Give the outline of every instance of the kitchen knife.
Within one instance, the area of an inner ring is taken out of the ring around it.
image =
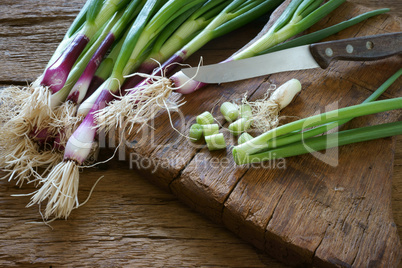
[[[402,52],[402,32],[393,33],[331,41],[296,47],[245,59],[231,61],[215,64],[191,68],[182,69],[183,73],[190,78],[197,81],[207,83],[221,83],[234,81],[281,72],[308,69],[320,67],[324,69],[328,67],[331,61],[336,60],[361,61],[370,61],[385,58]]]

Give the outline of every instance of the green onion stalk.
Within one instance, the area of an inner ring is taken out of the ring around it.
[[[402,97],[390,99],[364,103],[331,111],[295,121],[282,126],[262,134],[246,142],[234,147],[232,151],[236,164],[244,164],[258,161],[265,160],[270,153],[277,152],[276,150],[283,150],[283,148],[293,148],[291,143],[287,145],[269,150],[268,143],[271,140],[284,135],[307,128],[327,124],[333,122],[345,120],[351,118],[393,110],[402,108]],[[275,155],[279,157],[286,155],[282,152]],[[306,146],[306,154],[310,146]],[[302,144],[309,139],[299,142]],[[317,137],[313,137],[312,140],[317,140]],[[329,134],[329,138],[334,136]],[[326,147],[331,149],[331,146]],[[374,135],[373,138],[378,137]],[[353,142],[357,142],[355,139]],[[400,124],[398,125],[400,129]]]
[[[288,145],[272,149],[268,151],[240,157],[238,153],[236,155],[235,160],[237,164],[246,164],[255,163],[304,154],[323,150],[345,145],[360,142],[400,135],[402,134],[402,121],[395,122],[359,128],[341,131],[312,138],[307,139],[302,142],[297,142],[289,144]]]
[[[165,30],[152,46],[152,49],[148,57],[138,68],[137,73],[151,73],[159,67],[159,63],[163,63],[173,55],[181,48],[188,43],[216,17],[231,1],[225,0],[210,0],[199,8],[186,20],[181,24],[179,28],[172,33],[169,30]],[[125,80],[124,88],[131,88],[135,86],[139,83],[138,76],[132,76]],[[167,28],[176,29],[175,25],[168,25]],[[175,22],[180,24],[180,21]]]
[[[79,206],[77,195],[79,179],[79,167],[83,165],[96,143],[95,139],[96,135],[93,112],[97,110],[107,102],[123,80],[124,67],[134,64],[131,60],[130,55],[135,54],[139,56],[149,44],[163,28],[180,15],[180,11],[183,12],[202,1],[195,1],[189,4],[182,1],[177,1],[148,0],[140,11],[126,37],[115,64],[111,75],[99,89],[100,93],[94,103],[91,111],[85,118],[68,140],[64,153],[63,161],[51,170],[47,177],[42,179],[42,187],[36,191],[32,197],[29,206],[40,203],[48,199],[44,216],[46,219],[52,216],[56,218],[67,218],[73,209]],[[147,38],[142,37],[146,35]]]
[[[208,42],[213,39],[228,33],[265,14],[280,4],[283,0],[272,0],[268,1],[256,0],[236,0],[230,2],[220,13],[215,16],[203,30],[165,62],[143,81],[129,90],[123,97],[114,101],[104,108],[96,113],[98,127],[108,131],[122,125],[122,122],[126,122],[131,127],[136,123],[143,123],[155,116],[160,109],[177,109],[176,103],[167,100],[173,89],[172,84],[169,79],[163,77],[166,71],[170,71],[170,67],[178,63],[182,62]]]
[[[82,28],[86,20],[87,12],[91,3],[91,1],[86,1],[86,2],[72,23],[61,41],[50,59],[47,64],[46,69],[52,65],[61,55],[66,48],[71,42],[75,37],[75,36]],[[42,78],[41,76],[38,80]]]
[[[275,139],[268,141],[267,145],[270,149],[296,142],[316,136],[338,127],[348,122],[354,118],[349,118],[344,120],[333,122],[320,126],[310,129],[303,131],[298,131],[289,135],[284,136],[286,137],[279,137]],[[402,69],[400,69],[389,78],[372,94],[362,103],[366,103],[374,101],[392,84],[402,75]]]
[[[106,81],[110,76],[112,74],[113,68],[118,56],[128,32],[126,32],[124,36],[115,44],[111,50],[107,55],[101,62],[95,72],[92,78],[83,101],[87,99]]]

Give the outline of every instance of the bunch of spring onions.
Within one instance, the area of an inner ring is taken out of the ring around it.
[[[107,0],[109,1],[91,0],[86,4],[73,23],[49,62],[44,72],[30,87],[22,89],[10,88],[3,90],[2,96],[12,96],[14,103],[18,103],[14,116],[10,117],[7,112],[1,115],[1,120],[4,125],[0,134],[0,141],[2,149],[0,160],[1,167],[8,171],[8,176],[17,180],[17,184],[21,184],[33,175],[39,177],[38,168],[48,169],[60,160],[60,156],[53,148],[53,141],[59,134],[60,128],[64,122],[56,119],[64,118],[66,111],[60,110],[57,116],[56,108],[60,101],[60,93],[65,85],[72,83],[68,79],[69,75],[87,63],[89,56],[83,57],[83,53],[90,54],[88,47],[92,45],[95,39],[101,34],[102,30],[109,21],[114,20],[118,12],[126,5],[128,1]],[[79,65],[76,61],[83,61]]]
[[[295,121],[266,132],[239,145],[234,147],[232,151],[236,164],[246,164],[271,160],[273,159],[293,156],[331,148],[357,142],[359,142],[402,134],[402,121],[359,128],[341,131],[324,135],[322,134],[343,124],[357,117],[402,108],[402,97],[378,101],[375,100],[395,81],[402,75],[402,68],[392,76],[369,97],[363,103],[356,105],[335,110]]]
[[[153,76],[144,82],[129,90],[128,94],[120,98],[96,113],[98,127],[109,130],[124,124],[122,122],[129,126],[137,123],[141,123],[152,118],[163,108],[171,109],[175,109],[175,103],[170,103],[169,107],[166,103],[172,92],[184,94],[189,94],[206,85],[206,84],[195,81],[187,77],[181,72],[176,73],[169,78],[163,77],[163,72],[159,71]],[[345,0],[331,0],[323,4],[322,0],[294,0],[283,3],[288,6],[266,33],[253,40],[253,43],[224,61],[229,61],[242,59],[258,55],[262,53],[268,52],[277,45],[282,47],[282,42],[300,33],[313,25],[343,3]],[[288,47],[313,43],[353,25],[372,16],[383,13],[388,11],[388,8],[364,14],[326,29],[320,31],[305,37],[290,41]],[[206,28],[196,37],[179,51],[176,57],[187,57],[193,53],[202,44],[203,40],[209,40],[210,36],[215,35],[227,27],[228,23],[221,26],[217,25],[224,19],[219,17]],[[226,17],[230,15],[234,12],[232,6],[238,8],[234,3],[225,10],[232,13],[227,13]]]
[[[79,62],[89,58],[83,69],[78,62],[68,76],[67,81],[71,78],[72,83],[65,83],[59,90],[60,101],[56,109],[60,109],[72,113],[76,112],[77,124],[60,124],[64,127],[58,128],[60,136],[68,137],[66,144],[61,143],[64,153],[63,160],[51,169],[47,176],[40,180],[41,186],[34,194],[29,205],[39,204],[47,200],[44,217],[67,218],[73,209],[79,206],[77,196],[79,180],[79,168],[83,166],[93,150],[96,140],[97,129],[94,119],[94,113],[103,107],[129,85],[134,83],[133,80],[126,81],[125,76],[139,68],[151,71],[155,65],[151,64],[149,55],[157,55],[159,60],[172,63],[183,60],[185,56],[171,55],[183,45],[194,40],[195,35],[212,24],[215,28],[219,26],[224,27],[219,32],[208,37],[197,49],[210,40],[225,33],[229,32],[262,15],[279,4],[279,0],[264,1],[260,0],[213,1],[201,0],[187,1],[171,0],[167,1],[157,0],[150,0],[144,1],[132,0],[128,9],[117,12],[101,30],[99,38],[93,42],[94,46],[87,49],[77,58]],[[100,69],[105,81],[95,90],[90,89],[93,78]],[[110,46],[111,52],[105,59],[110,61],[102,65],[97,62],[104,56]],[[119,26],[130,21],[125,31]],[[80,72],[73,72],[75,67],[82,68]],[[120,41],[115,42],[117,36],[122,36]],[[85,55],[91,51],[91,58]],[[235,13],[228,12],[236,9]],[[229,20],[233,22],[226,25]],[[85,116],[82,121],[79,119]]]

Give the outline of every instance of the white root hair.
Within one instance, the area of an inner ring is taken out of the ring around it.
[[[247,91],[245,94],[241,102],[245,105],[249,105],[251,107],[252,115],[252,122],[251,126],[255,129],[261,132],[265,132],[269,130],[278,126],[279,122],[279,115],[280,107],[278,103],[270,99],[271,92],[276,89],[276,85],[271,84],[267,91],[262,98],[255,101],[247,101]]]
[[[0,132],[0,166],[7,174],[1,179],[15,180],[17,185],[21,187],[26,182],[38,181],[43,176],[63,159],[63,154],[48,144],[40,144],[35,141],[35,136],[37,131],[46,130],[46,137],[65,137],[70,134],[65,132],[71,128],[72,122],[76,123],[77,120],[72,120],[72,109],[69,107],[60,107],[53,112],[50,105],[50,91],[44,87],[28,87],[22,88],[10,87],[0,91],[0,123],[1,127]],[[61,147],[66,144],[67,140],[65,138],[60,141]]]
[[[42,179],[42,187],[36,191],[32,197],[30,202],[27,206],[29,207],[35,204],[40,204],[46,200],[48,201],[45,209],[44,218],[49,219],[52,215],[56,218],[62,218],[67,219],[73,209],[77,208],[79,205],[78,197],[79,175],[79,166],[73,161],[63,161],[53,168],[53,169],[46,178]]]
[[[6,151],[0,158],[0,165],[7,174],[0,179],[16,180],[16,185],[20,187],[26,182],[36,182],[63,159],[63,154],[57,150],[40,148],[40,146],[28,137],[24,136],[25,137],[17,137],[13,139],[10,146],[8,146],[1,149]]]
[[[177,88],[173,86],[172,81],[163,75],[162,76],[142,74],[137,73],[134,75],[140,75],[146,78],[146,82],[142,86],[138,86],[133,89],[128,91],[127,94],[109,103],[109,105],[95,113],[95,118],[98,128],[105,131],[107,133],[114,129],[122,128],[124,126],[128,128],[129,132],[133,130],[135,123],[140,125],[139,131],[142,126],[146,125],[148,121],[156,117],[161,110],[176,111],[184,103],[180,101],[180,94],[174,92]]]
[[[29,89],[27,87],[21,88],[15,86],[11,86],[0,90],[0,124],[3,124],[7,122],[11,119],[15,117],[20,112],[23,105],[25,101],[30,95]]]

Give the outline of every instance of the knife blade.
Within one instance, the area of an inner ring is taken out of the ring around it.
[[[236,81],[280,72],[300,70],[316,68],[327,68],[331,61],[337,60],[358,61],[369,61],[382,59],[402,52],[402,32],[352,38],[306,45],[244,59],[230,61],[209,65],[190,68],[186,68],[181,70],[186,76],[200,82],[207,83],[222,83]]]

